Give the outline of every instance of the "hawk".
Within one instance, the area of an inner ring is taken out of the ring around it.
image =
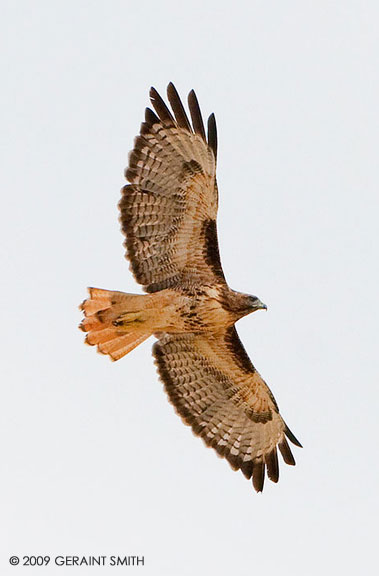
[[[273,394],[251,362],[237,334],[235,324],[241,317],[267,307],[256,297],[229,289],[222,269],[218,246],[216,222],[218,203],[218,194],[216,177],[217,139],[215,116],[211,114],[208,120],[206,134],[198,101],[193,89],[188,95],[190,121],[174,85],[169,83],[167,93],[170,109],[155,89],[151,88],[150,97],[154,110],[146,108],[144,121],[131,153],[125,175],[129,183],[123,189],[119,205],[121,226],[125,237],[126,254],[135,277],[148,294],[138,295],[89,287],[89,297],[81,306],[85,316],[80,328],[87,333],[86,342],[117,361],[153,334],[157,339],[152,350],[158,371],[168,396],[183,421],[236,470],[240,469],[259,493],[263,488],[266,468],[268,477],[274,482],[278,482],[279,474],[277,447],[287,465],[294,465],[295,461],[286,438],[296,445],[301,446],[282,418]]]

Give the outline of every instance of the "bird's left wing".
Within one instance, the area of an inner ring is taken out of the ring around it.
[[[169,84],[167,93],[173,113],[153,87],[150,94],[155,113],[147,108],[140,134],[136,139],[134,149],[130,155],[126,176],[131,184],[123,188],[120,206],[122,230],[126,236],[125,244],[132,269],[137,281],[150,293],[167,288],[193,286],[204,284],[225,284],[219,255],[216,226],[218,198],[216,179],[216,164],[217,144],[216,125],[213,113],[208,120],[208,132],[206,136],[200,109],[195,93],[191,90],[188,99],[192,125],[189,120],[174,85]]]
[[[295,461],[286,440],[286,436],[296,445],[301,446],[280,416],[277,404],[270,390],[252,364],[242,344],[234,327],[221,333],[215,334],[162,334],[160,339],[154,346],[153,351],[160,376],[170,400],[185,423],[191,426],[194,433],[202,437],[206,444],[212,447],[222,456],[226,458],[235,470],[240,469],[248,479],[252,478],[254,487],[258,491],[262,491],[266,467],[268,476],[272,481],[277,482],[279,477],[277,446],[287,464],[294,465]]]

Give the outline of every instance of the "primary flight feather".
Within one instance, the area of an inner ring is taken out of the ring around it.
[[[266,468],[269,479],[277,483],[279,476],[277,447],[287,464],[294,465],[295,461],[286,439],[301,446],[284,422],[272,393],[251,362],[237,334],[235,322],[247,314],[266,307],[257,297],[231,290],[226,282],[220,261],[216,224],[218,197],[216,177],[217,134],[214,114],[209,117],[206,134],[199,105],[195,94],[192,90],[187,98],[191,122],[174,86],[170,82],[167,93],[172,112],[154,88],[149,92],[154,111],[148,108],[129,160],[126,177],[130,184],[123,188],[119,206],[122,229],[126,237],[125,245],[133,274],[148,294],[136,295],[93,288],[89,289],[90,297],[81,304],[85,317],[80,327],[87,333],[86,341],[116,361],[153,334],[158,340],[153,347],[153,354],[168,396],[185,423],[220,455],[226,458],[234,470],[240,469],[258,491],[262,491]]]

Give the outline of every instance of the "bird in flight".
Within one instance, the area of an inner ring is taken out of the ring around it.
[[[152,353],[169,399],[184,422],[236,470],[240,469],[259,493],[263,489],[265,474],[274,482],[279,481],[278,448],[286,464],[294,465],[295,461],[286,438],[296,445],[301,446],[282,418],[273,394],[251,362],[237,334],[235,323],[243,316],[267,307],[257,297],[232,290],[226,282],[219,255],[216,222],[218,203],[218,192],[216,179],[217,137],[215,116],[209,115],[206,134],[196,94],[192,90],[187,98],[191,122],[172,82],[166,90],[170,109],[155,89],[151,87],[150,98],[154,110],[146,108],[145,117],[131,153],[125,174],[129,184],[124,187],[119,205],[122,230],[125,235],[126,254],[135,277],[148,294],[138,295],[89,287],[89,298],[80,306],[85,316],[80,327],[86,334],[86,342],[117,361],[153,334],[157,339]]]

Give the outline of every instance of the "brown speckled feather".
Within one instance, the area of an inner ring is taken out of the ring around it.
[[[261,491],[263,487],[265,467],[271,480],[277,483],[279,476],[278,461],[276,447],[285,447],[284,459],[289,464],[296,463],[284,436],[291,434],[279,413],[278,408],[270,390],[248,358],[234,327],[218,334],[177,334],[163,335],[152,350],[169,398],[182,418],[204,442],[228,460],[233,469],[241,469],[247,478],[253,477],[253,483],[256,490]]]
[[[142,125],[140,135],[136,139],[134,148],[130,155],[126,176],[131,185],[124,187],[120,205],[122,229],[126,236],[127,254],[136,278],[149,293],[178,285],[182,288],[209,283],[216,284],[225,283],[219,256],[216,229],[217,206],[218,202],[215,172],[216,168],[216,129],[214,117],[209,121],[210,146],[207,142],[199,106],[193,91],[189,97],[191,117],[194,125],[193,130],[174,86],[170,84],[168,88],[168,96],[174,110],[174,116],[155,89],[151,89],[151,99],[157,115],[147,108],[146,120]]]

